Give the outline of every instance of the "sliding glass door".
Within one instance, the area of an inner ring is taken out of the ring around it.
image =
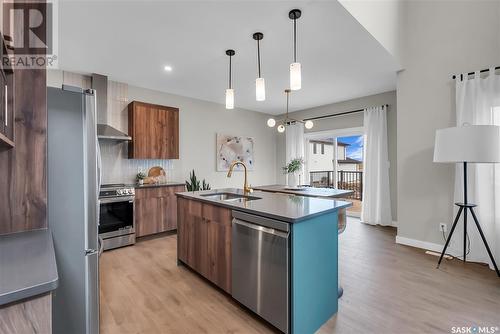
[[[362,128],[347,129],[309,133],[305,135],[306,145],[306,153],[305,166],[306,172],[309,177],[309,185],[313,187],[334,188],[352,190],[352,194],[346,197],[348,200],[353,202],[353,206],[348,212],[350,215],[359,216],[361,212],[362,191],[363,183],[363,153],[364,137]]]

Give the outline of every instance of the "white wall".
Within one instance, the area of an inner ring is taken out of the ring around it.
[[[443,244],[442,236],[438,228],[439,222],[446,222],[450,228],[452,222],[454,165],[432,163],[434,139],[436,129],[455,125],[454,82],[451,78],[453,74],[477,70],[500,65],[500,1],[408,1],[407,6],[405,34],[406,43],[402,51],[402,64],[405,69],[398,74],[397,92],[398,114],[397,122],[398,192],[398,236],[425,242]]]
[[[223,105],[114,82],[108,81],[108,93],[122,95],[108,98],[108,109],[112,109],[113,115],[111,119],[112,125],[124,131],[128,130],[126,105],[134,100],[176,107],[180,109],[180,158],[176,160],[133,160],[127,159],[127,145],[109,142],[103,143],[103,154],[104,182],[131,182],[138,169],[147,169],[153,165],[163,166],[167,171],[167,178],[172,181],[183,181],[187,179],[190,171],[194,168],[199,178],[204,178],[211,184],[212,188],[229,187],[236,187],[241,188],[243,184],[243,175],[239,172],[234,172],[232,178],[228,179],[225,172],[216,172],[216,133],[222,133],[232,135],[250,136],[255,138],[255,148],[254,171],[249,172],[249,183],[253,185],[274,184],[276,176],[276,161],[275,157],[276,149],[276,133],[266,125],[266,121],[270,116],[265,114],[236,108],[230,111],[225,109]],[[90,83],[87,76],[64,72],[64,77],[61,71],[48,71],[48,86],[61,87],[62,82],[87,87]]]
[[[387,114],[388,132],[388,144],[390,168],[389,170],[391,198],[391,205],[393,221],[397,221],[398,214],[397,182],[397,125],[398,113],[397,106],[396,91],[391,91],[383,93],[318,107],[295,112],[289,115],[294,118],[301,119],[312,117],[321,116],[386,104],[389,105]],[[330,130],[363,127],[363,113],[352,114],[315,121],[314,126],[311,130],[305,130],[306,133]],[[276,167],[276,182],[284,184],[285,180],[284,176],[279,168],[285,164],[285,136],[279,133],[277,136]],[[279,120],[279,116],[274,118]]]
[[[354,18],[396,59],[400,65],[400,54],[403,32],[400,28],[404,15],[404,1],[394,0],[338,0]]]

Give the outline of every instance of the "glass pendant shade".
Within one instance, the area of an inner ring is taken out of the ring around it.
[[[234,89],[226,89],[226,109],[234,109]]]
[[[267,125],[272,128],[273,127],[277,124],[276,123],[275,119],[271,118],[267,120]]]
[[[311,120],[307,120],[309,121],[306,121],[304,125],[306,129],[312,129],[314,125],[314,124]]]
[[[285,126],[282,124],[278,126],[277,129],[278,132],[281,133],[285,132]]]
[[[300,90],[301,88],[301,64],[297,62],[290,64],[290,89],[293,90]]]
[[[266,96],[265,95],[265,82],[264,78],[257,78],[255,82],[256,84],[256,100],[259,101],[265,101]]]

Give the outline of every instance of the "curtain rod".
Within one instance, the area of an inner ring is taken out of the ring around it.
[[[485,69],[478,71],[481,73],[487,72],[491,69]],[[475,72],[469,72],[468,71],[467,76],[475,74]],[[454,75],[453,74],[452,79],[456,79],[457,75]],[[463,80],[463,74],[460,74],[460,79]],[[494,68],[496,70],[500,69],[500,66],[498,66]]]
[[[358,109],[356,110],[349,111],[321,116],[320,116],[309,118],[304,119],[303,121],[312,120],[316,120],[321,119],[334,117],[351,114],[356,113],[362,112],[366,109]],[[389,107],[388,106],[390,105],[386,104],[385,104],[381,106]]]

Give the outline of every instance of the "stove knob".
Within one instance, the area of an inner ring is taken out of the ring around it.
[[[120,189],[119,189],[117,190],[116,191],[117,195],[122,195],[123,193],[124,192]]]

